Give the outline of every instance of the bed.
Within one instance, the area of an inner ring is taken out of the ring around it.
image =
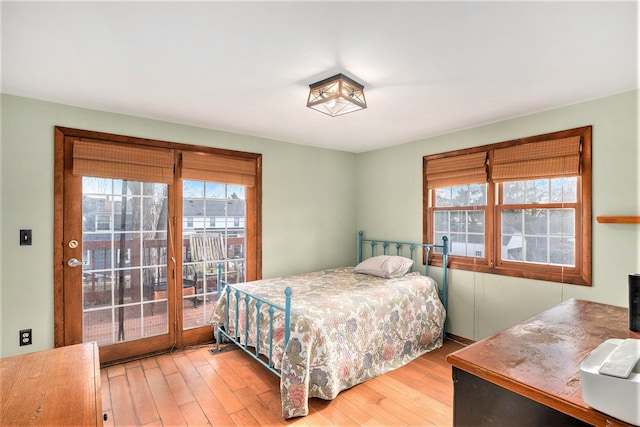
[[[211,322],[215,329],[217,342],[229,339],[280,378],[283,419],[308,415],[308,398],[334,399],[339,392],[404,365],[425,353],[442,346],[446,315],[447,269],[443,268],[440,288],[433,279],[425,275],[413,271],[413,260],[428,259],[429,251],[436,250],[443,254],[445,267],[447,259],[447,237],[441,245],[422,244],[366,239],[358,232],[358,264],[354,267],[336,268],[315,272],[233,285],[218,281],[223,286]]]

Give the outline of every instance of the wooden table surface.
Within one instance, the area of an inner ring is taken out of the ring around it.
[[[93,342],[0,359],[0,425],[20,425],[77,426],[102,425],[102,406],[100,390],[100,369],[97,344]]]
[[[582,398],[579,369],[581,362],[601,343],[612,338],[640,338],[640,333],[629,331],[628,326],[628,312],[627,308],[578,300],[570,299],[525,321],[447,356],[449,363],[460,369],[593,425],[629,425],[588,407]]]

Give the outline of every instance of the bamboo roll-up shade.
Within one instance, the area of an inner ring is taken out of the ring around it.
[[[173,183],[173,173],[174,155],[172,150],[122,144],[116,144],[90,140],[75,140],[73,147],[73,175],[87,176],[169,184]]]
[[[255,159],[245,159],[233,158],[206,153],[192,152],[182,152],[182,178],[200,180],[251,187],[255,185],[256,163]]]
[[[437,159],[427,161],[426,168],[426,175],[428,188],[441,188],[464,184],[470,184],[483,183],[487,181],[486,165],[487,151]]]
[[[493,160],[491,167],[491,180],[496,181],[503,181],[565,176],[577,176],[580,172],[580,159],[581,141],[580,136],[567,138],[523,144],[494,150]]]

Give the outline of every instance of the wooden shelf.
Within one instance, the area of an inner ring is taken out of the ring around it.
[[[640,224],[640,216],[596,216],[598,223],[621,224]]]

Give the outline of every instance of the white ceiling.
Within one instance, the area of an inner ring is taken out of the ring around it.
[[[329,2],[20,2],[2,1],[2,92],[71,105],[352,152],[362,152],[614,94],[638,88],[638,2],[361,2],[357,1]],[[341,72],[365,85],[367,110],[332,118],[305,107],[309,84]]]

